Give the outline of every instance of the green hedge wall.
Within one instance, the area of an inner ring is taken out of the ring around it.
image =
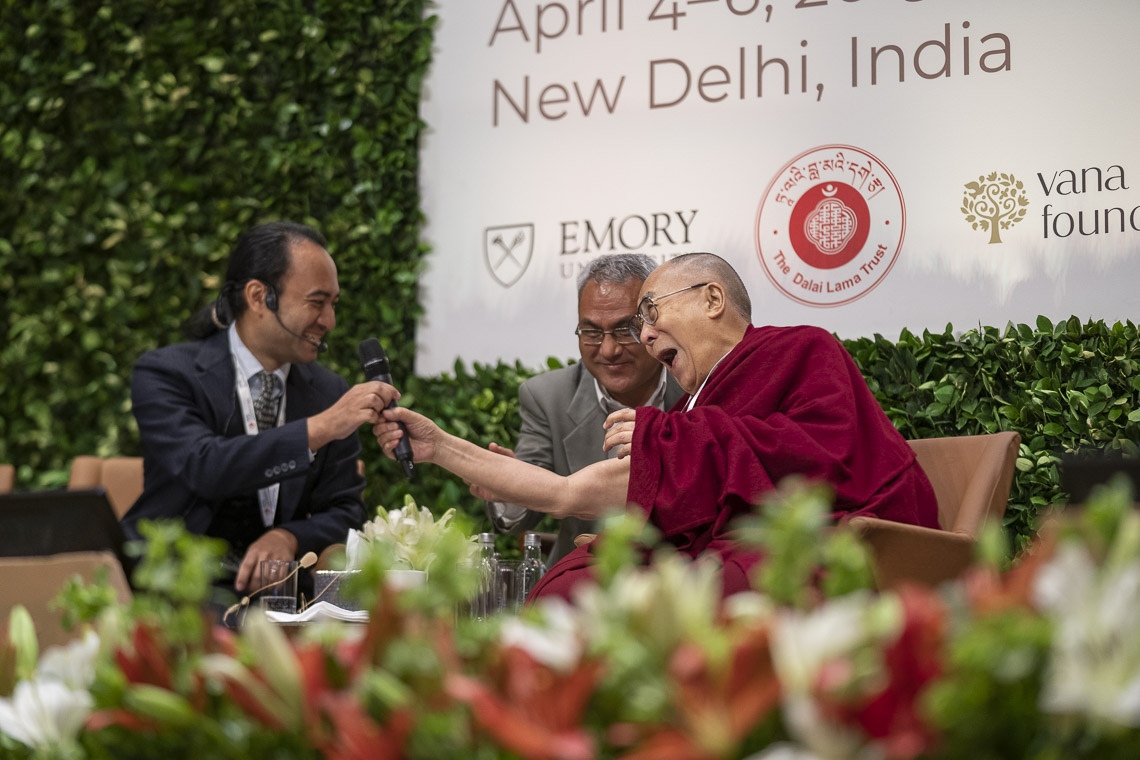
[[[312,224],[324,233],[339,267],[343,297],[326,364],[359,378],[355,344],[369,335],[380,338],[401,377],[412,370],[417,277],[422,261],[418,183],[419,93],[430,55],[434,19],[425,16],[425,0],[205,0],[0,0],[0,289],[4,301],[0,316],[0,460],[16,463],[21,487],[58,486],[74,453],[136,452],[138,435],[129,411],[129,369],[140,352],[178,339],[178,326],[193,311],[215,296],[230,248],[240,231],[259,222],[286,217]]]
[[[137,431],[129,410],[129,368],[141,352],[177,339],[180,321],[214,296],[229,248],[240,231],[260,221],[287,217],[315,225],[329,238],[344,293],[326,364],[357,382],[355,345],[373,335],[387,347],[408,402],[464,438],[511,443],[518,426],[516,387],[533,371],[520,365],[456,365],[454,374],[414,378],[413,326],[420,313],[415,286],[424,256],[417,184],[420,87],[428,65],[433,27],[429,0],[308,0],[193,2],[185,0],[24,0],[0,0],[0,293],[0,461],[16,463],[19,488],[59,487],[73,455],[138,453]],[[1082,323],[1074,318],[1054,325],[1042,317],[1035,327],[979,328],[956,338],[952,331],[844,341],[895,424],[908,438],[1017,429],[1024,440],[1007,521],[1015,536],[1027,537],[1041,508],[1065,499],[1057,485],[1056,461],[1060,452],[1095,447],[1136,453],[1140,418],[1136,328],[1131,324]],[[398,506],[406,492],[438,511],[453,506],[480,516],[481,508],[459,481],[429,466],[410,485],[365,435],[370,505]]]

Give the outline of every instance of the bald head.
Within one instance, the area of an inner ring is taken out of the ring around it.
[[[710,253],[697,253],[679,256],[658,267],[646,280],[641,290],[639,304],[639,339],[651,356],[666,366],[683,389],[694,394],[720,359],[740,343],[751,324],[751,302],[741,279],[724,259]]]
[[[740,277],[731,265],[721,257],[711,253],[700,252],[680,255],[670,260],[663,266],[688,275],[693,282],[703,281],[719,283],[724,289],[726,301],[729,307],[751,324],[751,302],[747,291]]]

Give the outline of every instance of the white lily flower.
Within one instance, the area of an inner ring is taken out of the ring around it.
[[[504,645],[521,648],[537,661],[555,670],[566,672],[572,671],[578,663],[583,652],[582,635],[579,620],[571,606],[559,598],[544,599],[536,605],[543,619],[540,625],[521,617],[510,617],[505,619],[500,630],[500,640]]]
[[[681,641],[705,642],[717,631],[717,611],[720,598],[719,564],[711,561],[693,561],[674,555],[658,557],[650,567],[630,567],[618,573],[607,590],[592,584],[584,584],[575,591],[574,602],[584,620],[590,621],[586,628],[591,641],[597,642],[611,635],[624,636],[632,631],[663,649],[671,648]]]
[[[95,676],[95,662],[100,650],[100,638],[94,631],[88,630],[83,637],[64,646],[47,648],[38,665],[38,672],[44,679],[59,681],[73,689],[85,689],[91,685]]]
[[[0,734],[5,734],[32,748],[44,748],[74,741],[93,707],[93,699],[87,690],[94,678],[94,663],[99,651],[99,637],[92,631],[88,631],[83,638],[61,647],[51,647],[43,654],[33,679],[17,682],[11,698],[0,699]]]
[[[60,681],[37,678],[30,681],[23,681],[17,684],[11,697],[0,700],[0,734],[4,734],[32,748],[45,748],[74,741],[93,707],[93,697],[84,689],[73,689]]]
[[[809,750],[793,744],[781,742],[773,744],[756,754],[750,756],[744,760],[823,760]]]
[[[405,496],[405,504],[402,508],[390,510],[379,509],[376,517],[364,524],[360,530],[350,530],[346,540],[346,569],[351,570],[361,569],[374,544],[385,544],[392,549],[396,568],[428,571],[436,557],[435,548],[441,537],[455,526],[450,524],[456,513],[454,508],[447,510],[437,521],[427,507],[418,507],[411,496]]]
[[[1051,713],[1080,714],[1126,726],[1140,726],[1140,638],[1135,635],[1140,626],[1140,560],[1116,563],[1098,573],[1094,560],[1082,545],[1067,543],[1059,546],[1055,557],[1037,573],[1033,590],[1035,604],[1054,622],[1054,638],[1048,670],[1040,699],[1041,708]]]

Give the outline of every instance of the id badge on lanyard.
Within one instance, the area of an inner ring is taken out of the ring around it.
[[[248,381],[235,360],[235,374],[238,398],[241,409],[245,434],[250,435],[255,435],[259,433],[252,397]],[[279,482],[258,490],[258,500],[263,524],[267,527],[272,526],[274,521],[280,488]],[[285,398],[279,406],[276,423],[277,427],[283,424],[285,415]]]

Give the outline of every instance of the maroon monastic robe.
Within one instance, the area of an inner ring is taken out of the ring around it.
[[[749,327],[740,343],[713,369],[692,410],[684,411],[690,397],[684,397],[668,412],[638,407],[633,438],[628,502],[641,506],[666,541],[693,558],[706,551],[718,553],[724,565],[723,590],[726,595],[749,588],[748,572],[759,558],[755,552],[743,550],[731,541],[730,522],[751,511],[761,496],[789,474],[827,482],[834,491],[833,515],[837,518],[861,514],[938,529],[936,500],[932,487],[902,435],[892,426],[846,349],[830,333],[815,327]],[[588,547],[581,548],[554,565],[536,588],[533,596],[556,595],[568,598],[573,585],[590,576]]]

